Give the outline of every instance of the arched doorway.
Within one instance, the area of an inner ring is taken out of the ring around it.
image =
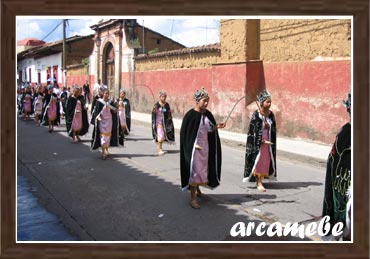
[[[103,74],[102,78],[103,80],[103,84],[106,84],[111,93],[114,93],[114,86],[115,66],[115,55],[114,48],[112,44],[113,43],[108,42],[105,47],[104,49],[103,56]]]

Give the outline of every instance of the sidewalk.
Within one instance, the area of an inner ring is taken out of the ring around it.
[[[303,140],[299,139],[294,139],[283,137],[277,137],[277,150],[294,154],[304,156],[323,161],[326,161],[329,154],[331,150],[331,145],[327,145]],[[243,144],[245,144],[248,135],[224,130],[219,130],[220,138],[232,141]],[[131,111],[131,119],[147,123],[151,123],[151,114],[142,113]],[[174,118],[173,120],[175,129],[180,129],[182,120]]]

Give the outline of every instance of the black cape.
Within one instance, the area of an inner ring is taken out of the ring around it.
[[[62,109],[65,115],[67,112],[67,102],[68,98],[67,95],[68,97],[67,91],[64,91],[60,96],[62,105]]]
[[[343,222],[346,226],[346,207],[348,200],[347,191],[351,183],[351,127],[350,123],[346,123],[341,129],[337,136],[332,148],[332,150],[328,157],[325,184],[325,190],[322,216],[330,215],[330,221],[331,227],[338,222]]]
[[[202,113],[198,112],[191,108],[185,115],[182,121],[180,132],[180,161],[181,183],[181,188],[187,188],[189,184],[190,173],[191,169],[191,164],[193,157],[193,152],[196,139],[200,123],[202,117]],[[208,133],[209,154],[208,165],[208,186],[212,188],[216,187],[220,184],[221,174],[222,155],[221,150],[221,144],[217,129],[214,131]],[[211,112],[207,110],[204,114],[215,126],[216,122]]]
[[[48,122],[47,108],[51,99],[51,95],[52,96],[56,98],[57,98],[57,95],[54,93],[51,94],[47,93],[44,98],[43,109],[43,124],[41,124],[45,126],[49,125]],[[60,105],[59,98],[57,102],[56,101],[56,106],[57,112],[56,110],[57,115],[56,119],[55,119],[53,124],[55,125],[59,125],[60,123]]]
[[[163,122],[165,137],[165,141],[168,142],[174,142],[175,140],[175,133],[174,126],[172,118],[172,114],[168,103],[166,103],[163,108],[166,110],[163,113]],[[156,115],[156,110],[161,106],[158,101],[154,106],[152,112],[152,135],[153,139],[157,142],[157,136]]]
[[[81,95],[77,98],[75,98],[71,95],[66,102],[66,116],[65,118],[67,131],[70,137],[73,137],[72,130],[72,122],[74,117],[77,101],[78,99],[81,103],[82,113],[82,127],[79,133],[80,136],[84,135],[88,132],[89,126],[87,111],[88,110],[84,109],[85,106],[85,102],[83,96]]]
[[[99,120],[97,120],[97,118],[100,114],[104,106],[104,105],[99,99],[96,103],[94,110],[91,121],[94,122],[94,129],[92,135],[91,149],[93,150],[97,149],[101,146],[100,135],[99,124]],[[110,141],[110,146],[115,146],[124,145],[124,141],[122,129],[119,124],[118,121],[118,114],[113,112],[111,109],[112,121],[112,133]],[[114,102],[112,101],[108,101],[109,105],[110,105],[116,108]]]
[[[126,122],[128,130],[128,131],[126,130],[125,129],[125,133],[127,136],[130,130],[131,132],[131,109],[129,100],[126,98],[124,98],[123,102],[126,102],[125,110],[126,118]]]
[[[263,122],[259,115],[258,109],[253,114],[250,122],[247,137],[245,158],[244,179],[247,179],[252,182],[256,181],[256,179],[252,172],[253,168],[255,167],[256,159],[259,154],[261,146],[262,140],[262,130]],[[270,141],[274,144],[271,147],[270,151],[272,154],[269,172],[269,178],[276,178],[277,175],[276,170],[276,122],[274,114],[271,110],[268,117],[271,121],[270,130],[269,129]]]
[[[96,103],[101,97],[102,96],[96,95],[93,99],[91,105],[91,116],[94,112],[94,108],[95,110]],[[94,123],[91,119],[91,124],[95,124]]]

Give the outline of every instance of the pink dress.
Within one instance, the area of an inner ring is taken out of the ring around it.
[[[24,99],[23,108],[25,113],[30,113],[31,111],[31,104],[32,106],[31,100],[31,96],[32,95],[26,94]]]
[[[112,115],[109,106],[105,105],[100,113],[100,117],[101,119],[99,123],[100,138],[101,142],[101,147],[108,147],[110,146],[110,142],[112,129],[112,123],[113,125],[112,119]]]
[[[35,105],[35,114],[40,115],[42,115],[43,97],[39,95],[36,100]]]
[[[126,127],[126,119],[125,110],[125,106],[122,100],[120,98],[118,105],[118,114],[120,122],[121,127]]]
[[[268,144],[262,143],[261,145],[260,152],[260,156],[256,166],[254,174],[268,178],[269,174],[270,164],[271,160],[270,153],[270,145]],[[266,141],[269,141],[269,130],[270,126],[269,124],[265,122],[264,127],[262,131],[262,139]]]
[[[191,174],[189,182],[190,185],[207,185],[208,181],[208,160],[209,154],[208,137],[208,133],[210,122],[208,118],[202,115],[198,132],[197,137],[195,141],[195,145],[198,145],[194,149],[193,157]]]
[[[165,135],[163,125],[163,118],[162,107],[159,107],[156,112],[156,118],[157,136],[157,141],[159,142],[163,142],[165,139]]]
[[[81,130],[82,126],[82,106],[80,100],[77,100],[76,107],[75,106],[75,111],[72,122],[72,129],[73,131],[77,131]]]
[[[53,121],[56,119],[57,115],[57,107],[56,103],[57,99],[53,96],[51,98],[48,107],[49,105],[48,111],[47,109],[48,120]]]

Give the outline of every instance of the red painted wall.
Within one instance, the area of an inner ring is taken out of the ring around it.
[[[74,84],[76,84],[80,87],[82,87],[85,83],[86,80],[91,80],[90,81],[90,90],[91,96],[93,93],[93,88],[95,83],[95,76],[93,75],[89,75],[89,79],[87,79],[87,76],[85,75],[69,75],[67,79],[67,87],[71,87],[71,90]]]
[[[82,87],[87,79],[87,76],[85,75],[69,75],[67,78],[67,87],[71,87],[71,90],[74,84],[76,84],[80,87]]]
[[[339,128],[350,119],[342,103],[350,90],[351,68],[351,61],[328,61],[324,62],[295,62],[273,63],[251,62],[236,64],[225,64],[215,65],[210,68],[152,71],[129,73],[122,73],[122,81],[124,86],[128,91],[128,95],[132,100],[133,110],[144,112],[150,112],[154,103],[158,98],[158,93],[161,89],[165,89],[169,95],[167,99],[176,118],[182,118],[185,113],[194,106],[193,93],[203,85],[210,94],[210,101],[209,108],[219,122],[225,120],[237,100],[244,96],[247,96],[236,107],[227,125],[227,130],[246,133],[251,114],[257,107],[254,101],[256,94],[266,86],[272,96],[273,110],[277,118],[278,132],[279,136],[298,137],[328,143],[332,143]]]
[[[351,61],[326,61],[324,62],[296,62],[274,63],[264,63],[264,72],[267,89],[271,92],[273,103],[278,111],[278,126],[280,134],[291,137],[300,137],[331,143],[335,140],[335,135],[343,124],[349,120],[349,116],[342,103],[342,100],[347,98],[347,94],[351,89]]]

